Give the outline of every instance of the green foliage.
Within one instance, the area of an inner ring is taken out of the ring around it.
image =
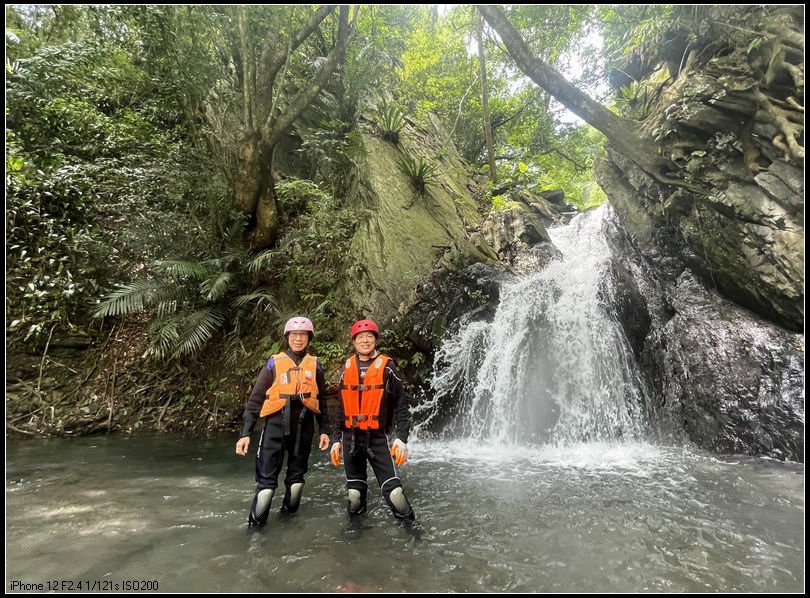
[[[519,206],[518,202],[511,200],[505,196],[499,195],[495,195],[490,198],[492,212],[497,212],[510,210],[518,207]]]
[[[276,189],[277,198],[282,209],[285,215],[289,216],[298,214],[306,210],[311,211],[314,206],[320,203],[325,203],[332,202],[332,196],[328,193],[324,191],[313,181],[304,179],[300,179],[293,177],[277,184]]]
[[[106,190],[100,179],[98,161],[123,152],[119,141],[130,133],[120,128],[84,98],[93,96],[88,87],[94,88],[97,99],[102,95],[93,77],[83,77],[83,69],[90,69],[94,60],[105,60],[97,50],[72,44],[60,52],[44,49],[30,58],[19,57],[7,73],[6,195],[7,265],[7,312],[11,321],[9,343],[41,343],[54,327],[69,329],[81,321],[87,305],[109,279],[121,270],[120,256],[100,226],[103,213],[100,204]]]
[[[431,18],[429,9],[425,6],[418,25],[406,39],[407,45],[402,57],[403,67],[399,72],[401,101],[421,119],[428,112],[437,113],[465,160],[482,165],[486,160],[482,123],[483,116],[477,46],[473,32],[477,13],[470,5],[458,5],[445,10],[438,19]],[[506,142],[515,148],[517,137],[526,141],[539,136],[550,137],[555,120],[549,115],[548,96],[525,78],[516,74],[514,63],[492,36],[484,36],[489,104],[496,146]],[[554,5],[548,6],[513,6],[509,12],[509,19],[519,26],[535,52],[556,69],[566,54],[576,47],[583,35],[584,27],[593,12],[593,6]]]
[[[766,39],[766,38],[762,36],[758,36],[753,38],[747,47],[746,51],[749,55],[755,49],[759,47]]]
[[[338,315],[336,310],[347,303],[338,290],[345,271],[344,263],[357,222],[354,212],[340,204],[334,197],[312,181],[289,179],[276,187],[283,205],[287,207],[292,200],[298,205],[296,217],[290,221],[276,248],[262,252],[249,261],[248,267],[250,271],[266,277],[277,293],[280,307],[285,310],[305,315],[312,320],[321,339],[328,339],[330,329]],[[285,320],[285,314],[280,314],[280,319]]]
[[[602,190],[594,183],[592,171],[594,163],[603,153],[603,135],[588,125],[577,126],[556,131],[552,138],[530,142],[528,149],[517,147],[513,150],[516,155],[514,161],[503,161],[499,164],[498,173],[499,184],[510,188],[523,189],[536,193],[553,190],[564,190],[566,201],[582,209],[605,202],[606,197]]]
[[[351,123],[353,130],[363,103],[367,103],[382,90],[389,90],[394,88],[396,81],[396,72],[403,67],[400,56],[404,46],[404,38],[415,25],[413,15],[419,10],[419,6],[385,5],[364,5],[357,11],[356,26],[356,43],[350,45],[347,51],[346,63],[343,68],[342,87],[336,86],[335,93],[339,100],[339,119]]]
[[[319,357],[328,376],[340,369],[347,356],[351,354],[352,348],[348,340],[344,342],[334,341],[320,341],[316,338],[311,345],[311,353]]]
[[[539,169],[536,163],[532,162],[531,165],[519,160],[518,161],[504,162],[498,172],[499,180],[504,183],[508,183],[513,187],[517,187],[533,191],[539,191]]]
[[[115,257],[111,248],[98,229],[86,221],[64,219],[43,211],[42,196],[35,193],[20,193],[17,187],[11,187],[7,197],[6,222],[7,232],[6,293],[9,343],[28,342],[35,344],[43,342],[54,325],[68,330],[80,316],[85,305],[98,290],[101,283],[115,269]]]
[[[400,132],[405,124],[405,118],[401,110],[393,104],[389,104],[384,102],[381,107],[379,114],[375,115],[375,119],[379,129],[381,138],[395,145],[398,145]]]
[[[326,188],[329,194],[337,198],[346,197],[350,194],[354,181],[351,173],[356,172],[358,161],[363,155],[364,150],[358,134],[350,131],[350,123],[338,120],[324,120],[319,128],[310,132],[304,140],[298,151],[307,156],[310,162],[316,166],[317,170],[314,179],[320,187]]]
[[[429,379],[432,362],[427,356],[418,351],[414,351],[413,346],[407,338],[402,336],[393,328],[382,329],[377,345],[378,351],[394,358],[398,368],[408,379],[413,380]]]
[[[158,78],[145,71],[134,54],[143,49],[129,37],[138,35],[130,21],[125,28],[125,8],[92,6],[44,8],[17,6],[6,11],[17,26],[20,43],[14,46],[14,61],[7,66],[7,309],[11,320],[10,343],[40,343],[53,327],[65,329],[89,324],[92,305],[118,280],[128,280],[150,262],[172,255],[180,245],[189,257],[200,258],[221,245],[222,226],[231,216],[224,185],[208,157],[197,149],[182,116],[182,107],[175,104]],[[223,281],[213,280],[208,291],[212,297],[223,291]]]
[[[555,68],[559,66],[564,57],[580,44],[589,24],[593,18],[595,5],[555,4],[525,4],[511,6],[508,14],[510,21],[521,30],[527,43],[536,55]]]
[[[97,307],[94,313],[96,317],[120,316],[148,311],[152,317],[149,326],[150,343],[145,355],[161,361],[195,354],[217,335],[236,334],[258,312],[275,306],[275,296],[268,291],[252,288],[247,249],[238,242],[243,225],[235,225],[231,233],[231,245],[224,254],[201,261],[189,260],[159,260],[154,263],[147,278],[125,284],[109,294]],[[233,360],[235,351],[229,351],[228,357]]]
[[[404,106],[419,119],[424,119],[428,113],[437,114],[445,126],[464,157],[472,161],[477,160],[481,150],[482,126],[482,113],[480,99],[480,82],[477,70],[477,62],[468,53],[472,30],[472,12],[469,6],[449,9],[444,16],[434,20],[427,6],[422,5],[414,21],[419,25],[410,30],[405,40],[405,47],[401,57],[402,67],[396,71],[399,76],[399,99]]]
[[[647,85],[636,81],[632,81],[627,85],[620,86],[620,95],[615,98],[614,101],[621,115],[626,118],[634,120],[643,120],[648,116],[653,98]]]
[[[588,125],[584,125],[567,132],[565,142],[559,150],[540,155],[537,159],[537,165],[540,171],[539,184],[540,191],[559,189],[564,191],[566,201],[581,210],[603,203],[607,198],[603,191],[593,180],[592,172],[595,161],[603,155],[603,135]]]
[[[418,161],[407,151],[399,158],[398,163],[402,171],[406,174],[419,195],[425,195],[427,186],[434,184],[435,180],[435,175],[438,170],[437,166],[428,162],[423,158],[419,157]]]
[[[638,81],[655,69],[660,62],[667,63],[670,75],[676,76],[683,65],[688,47],[711,25],[712,19],[706,17],[711,5],[667,5],[649,4],[645,5],[605,5],[598,7],[599,22],[604,35],[606,65],[608,69],[615,69],[625,74],[628,79]]]

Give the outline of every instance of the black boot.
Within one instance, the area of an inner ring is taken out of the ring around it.
[[[366,502],[366,497],[367,491],[352,488],[348,490],[348,496],[347,511],[350,516],[356,516],[365,513],[367,505]]]
[[[251,527],[261,527],[265,525],[267,521],[271,503],[276,489],[262,489],[257,492],[252,503],[247,524]]]
[[[284,513],[294,513],[299,509],[304,483],[302,482],[297,482],[287,486],[281,510]]]
[[[404,493],[403,487],[397,487],[385,496],[385,499],[392,511],[394,515],[398,520],[407,521],[413,521],[415,518],[415,514]]]

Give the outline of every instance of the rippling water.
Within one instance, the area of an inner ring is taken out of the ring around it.
[[[196,439],[165,435],[136,436],[7,442],[6,483],[6,590],[15,581],[29,584],[56,581],[122,583],[127,580],[157,580],[161,592],[803,592],[804,587],[804,465],[743,457],[720,457],[681,448],[634,445],[585,444],[566,448],[494,446],[473,442],[432,442],[418,438],[411,441],[412,459],[401,472],[420,524],[412,531],[397,524],[377,493],[372,497],[368,514],[358,525],[346,521],[342,475],[328,465],[326,453],[314,454],[301,509],[295,516],[272,515],[267,527],[257,532],[246,529],[246,517],[253,490],[253,461],[233,455],[234,437]]]

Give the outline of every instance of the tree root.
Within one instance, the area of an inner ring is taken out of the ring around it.
[[[754,118],[750,118],[741,129],[739,133],[744,162],[749,171],[755,175],[762,171],[763,167],[759,163],[760,153],[754,142],[752,135],[754,122]]]
[[[28,435],[35,435],[35,433],[30,431],[17,428],[9,423],[7,422],[5,426],[15,432]]]
[[[789,162],[801,163],[804,158],[804,148],[798,144],[797,139],[803,137],[803,125],[791,121],[795,120],[795,113],[781,108],[773,104],[761,90],[753,89],[753,96],[758,106],[754,117],[756,121],[770,124],[776,127],[778,132],[771,140],[774,146],[784,152],[784,161]]]

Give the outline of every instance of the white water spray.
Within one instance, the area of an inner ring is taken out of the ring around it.
[[[437,352],[432,383],[435,405],[422,407],[438,413],[437,405],[448,404],[448,396],[461,398],[454,431],[469,438],[501,444],[547,443],[563,445],[584,442],[640,441],[646,426],[643,418],[644,392],[627,339],[605,301],[615,292],[609,270],[609,251],[601,230],[605,206],[576,217],[569,225],[548,230],[551,237],[564,256],[542,270],[502,289],[499,306],[492,322],[473,322],[463,328]]]

